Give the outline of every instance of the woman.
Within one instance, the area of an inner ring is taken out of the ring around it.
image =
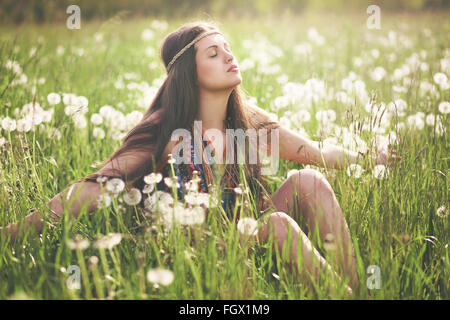
[[[317,165],[335,168],[344,168],[350,163],[359,163],[359,155],[336,147],[323,151],[314,143],[272,121],[268,114],[257,107],[246,104],[239,88],[242,79],[235,59],[228,43],[217,27],[209,23],[197,22],[184,25],[167,36],[162,44],[161,55],[167,71],[167,77],[143,118],[127,135],[121,147],[109,157],[99,171],[75,182],[67,193],[65,189],[49,201],[50,215],[56,223],[62,215],[64,202],[75,197],[68,210],[75,218],[85,204],[89,213],[97,209],[96,201],[101,191],[99,177],[117,177],[123,179],[129,187],[143,188],[143,177],[154,171],[169,173],[167,161],[169,154],[175,154],[177,142],[171,140],[172,133],[177,129],[183,128],[193,133],[195,120],[201,121],[203,141],[210,141],[206,132],[215,129],[225,137],[226,128],[259,129],[278,130],[280,144],[279,157],[300,163]],[[309,169],[299,170],[288,178],[272,196],[267,194],[267,184],[261,174],[259,158],[257,164],[244,166],[246,179],[249,183],[252,194],[256,196],[260,211],[273,209],[265,218],[255,240],[265,243],[272,234],[275,244],[281,251],[290,233],[293,241],[290,250],[290,263],[297,269],[297,242],[301,238],[304,267],[312,276],[319,276],[320,269],[330,270],[325,260],[313,246],[305,233],[325,239],[332,240],[340,253],[336,255],[337,266],[349,280],[350,287],[357,285],[356,263],[348,227],[331,186],[320,172]],[[204,160],[202,165],[180,165],[178,173],[184,183],[191,178],[194,171],[198,171],[201,178],[201,191],[207,192],[213,181],[213,170]],[[24,222],[8,226],[6,230],[14,241],[20,227],[42,230],[43,215],[38,210],[26,217]],[[227,186],[230,191],[241,183],[236,170],[236,158],[234,164],[224,166]],[[228,144],[215,143],[213,148],[216,155],[223,155]],[[302,231],[294,217],[299,211],[306,226]],[[374,163],[386,163],[386,155],[379,154]],[[234,198],[229,193],[223,202],[232,206]],[[202,160],[205,156],[205,150],[201,149]]]

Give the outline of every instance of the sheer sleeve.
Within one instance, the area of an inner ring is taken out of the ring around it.
[[[127,187],[132,187],[138,179],[147,174],[157,165],[154,151],[150,147],[146,150],[141,148],[131,148],[115,156],[114,155],[104,162],[104,166],[96,172],[84,177],[80,178],[77,182],[87,181],[96,182],[98,177],[118,178],[122,179],[127,185]]]

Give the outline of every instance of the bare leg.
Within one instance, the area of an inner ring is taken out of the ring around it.
[[[279,188],[272,197],[273,204],[277,210],[288,213],[297,221],[302,220],[306,225],[307,232],[313,237],[317,236],[317,230],[321,240],[329,239],[333,239],[333,243],[330,246],[334,245],[335,249],[326,250],[330,255],[350,280],[351,287],[357,286],[358,282],[356,270],[356,260],[349,230],[344,216],[333,191],[330,185],[326,179],[319,171],[311,169],[302,169],[295,174],[289,177]],[[295,217],[301,212],[302,217]]]
[[[325,274],[330,277],[332,290],[336,290],[336,285],[340,279],[338,275],[333,271],[331,267],[315,248],[312,246],[311,242],[295,221],[290,216],[283,212],[274,212],[266,220],[255,238],[256,241],[266,243],[269,239],[269,235],[273,234],[273,245],[275,249],[276,245],[281,255],[285,246],[289,240],[293,240],[288,248],[288,265],[294,271],[296,275],[299,275],[299,270],[305,270],[307,276],[311,276],[315,279],[320,279],[321,274]],[[298,265],[298,258],[297,253],[299,240],[301,240],[302,248],[301,266]],[[348,294],[352,295],[352,291],[350,287],[346,288]],[[289,238],[289,233],[291,237]]]

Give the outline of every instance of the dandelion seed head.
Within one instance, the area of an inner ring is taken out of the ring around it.
[[[123,180],[119,178],[112,178],[114,179],[110,179],[106,184],[106,190],[114,194],[118,194],[124,190],[125,186],[125,184]]]
[[[120,243],[122,239],[122,235],[119,233],[110,233],[107,235],[99,235],[97,240],[94,245],[95,248],[106,249],[112,249],[112,248]]]
[[[139,189],[135,188],[132,188],[130,191],[124,194],[123,199],[128,205],[132,206],[136,205],[140,203],[142,198],[142,195]]]
[[[384,165],[383,165],[379,164],[381,165],[376,165],[373,169],[373,174],[376,179],[383,179],[387,177],[389,173],[389,172],[388,168]]]
[[[144,176],[144,178],[143,179],[146,184],[152,184],[159,183],[162,179],[162,175],[161,173],[157,173],[153,172],[148,175]]]
[[[82,251],[88,248],[89,246],[89,242],[88,240],[83,238],[81,235],[77,234],[74,238],[75,239],[67,239],[67,243],[68,247],[72,250],[78,250]]]
[[[443,205],[439,207],[436,212],[437,216],[441,218],[444,218],[448,216],[448,211],[444,205]]]
[[[258,232],[257,227],[257,221],[254,219],[249,217],[245,217],[240,219],[239,220],[237,226],[238,231],[242,234],[246,235],[247,236],[256,236]]]
[[[147,278],[150,283],[158,285],[167,286],[171,284],[173,282],[174,278],[174,273],[170,270],[158,268],[156,269],[150,269],[147,273]]]

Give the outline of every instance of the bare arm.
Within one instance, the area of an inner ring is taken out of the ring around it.
[[[343,169],[352,163],[361,163],[362,158],[361,155],[356,152],[334,145],[329,144],[322,146],[317,141],[313,141],[292,130],[285,127],[280,124],[279,129],[279,154],[280,158],[297,162],[297,163],[308,164],[335,169]],[[248,107],[259,116],[268,120],[270,119],[269,113],[262,109],[253,105],[249,105]],[[382,163],[382,160],[373,158],[375,163]]]
[[[70,201],[76,195],[78,195],[68,209],[69,215],[72,216],[77,217],[83,206],[87,205],[87,211],[90,213],[96,209],[96,199],[101,192],[99,184],[94,182],[86,182],[82,183],[76,183],[54,196],[46,205],[50,214],[49,216],[56,224],[59,220],[63,213],[63,203]],[[15,241],[19,233],[28,230],[39,233],[43,230],[44,214],[38,210],[36,210],[28,215],[20,222],[11,224],[4,228],[0,228],[3,234],[11,237],[12,242]]]
[[[70,217],[77,217],[84,206],[86,206],[88,214],[94,212],[97,208],[97,200],[102,192],[100,183],[90,181],[83,181],[77,182],[59,193],[46,203],[47,210],[43,213],[37,210],[28,215],[21,221],[11,224],[4,228],[0,227],[0,231],[3,235],[10,236],[12,241],[15,241],[17,237],[22,231],[29,230],[39,233],[43,230],[44,216],[49,211],[49,220],[58,223],[63,213],[63,208],[66,206]],[[102,175],[119,175],[126,183],[129,188],[137,178],[137,172],[151,161],[152,154],[148,152],[138,151],[133,152],[128,152],[109,162],[95,174]]]

